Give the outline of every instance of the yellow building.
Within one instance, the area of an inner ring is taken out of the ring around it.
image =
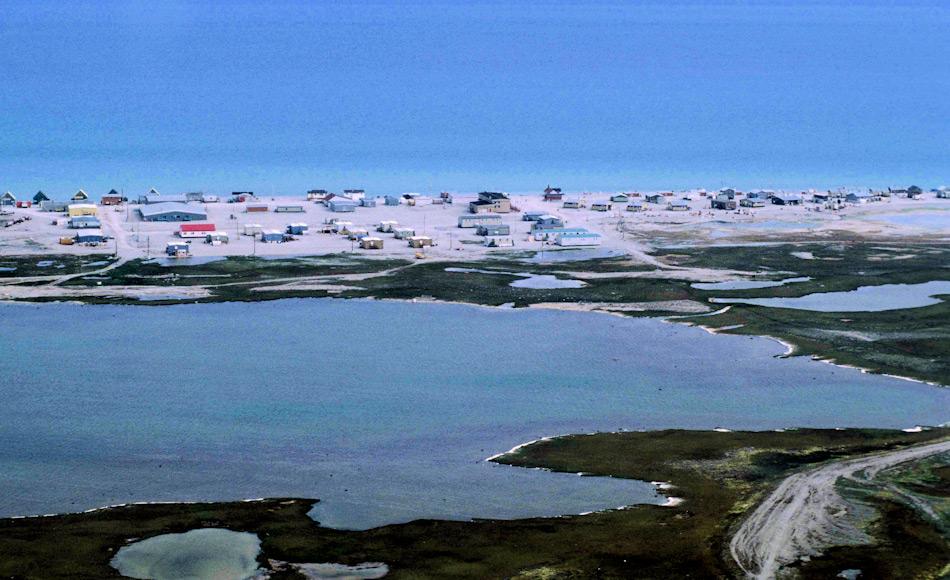
[[[68,214],[70,217],[87,216],[97,216],[97,206],[94,204],[70,204],[68,207]]]

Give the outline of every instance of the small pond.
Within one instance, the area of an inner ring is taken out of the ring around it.
[[[206,528],[181,533],[160,535],[133,543],[119,549],[110,564],[124,576],[139,579],[168,580],[195,579],[208,580],[216,579],[233,580],[253,578],[258,574],[259,570],[256,558],[260,552],[260,539],[254,534],[218,528]]]
[[[942,301],[934,296],[942,294],[950,294],[950,281],[931,281],[919,284],[890,284],[874,286],[864,286],[852,291],[840,292],[815,293],[793,298],[774,297],[770,298],[714,298],[710,301],[717,303],[743,303],[770,307],[829,312],[873,312],[930,306]]]

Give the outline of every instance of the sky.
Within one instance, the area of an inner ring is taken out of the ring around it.
[[[309,189],[365,188],[370,193],[500,190],[515,192],[539,191],[549,184],[573,191],[598,191],[738,187],[939,186],[950,182],[950,2],[782,2],[746,1],[642,3],[624,2],[274,2],[96,2],[3,0],[0,4],[0,189],[28,196],[40,189],[60,198],[82,188],[96,197],[114,187],[134,196],[154,186],[163,192],[251,190],[266,194],[301,194]]]

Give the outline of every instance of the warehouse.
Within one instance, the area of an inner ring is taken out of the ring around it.
[[[565,232],[558,235],[556,239],[556,244],[560,246],[596,246],[601,244],[601,235],[593,232]]]
[[[458,217],[458,228],[475,228],[481,225],[490,225],[503,223],[501,216],[495,215],[482,215],[474,214],[472,215],[463,215]]]
[[[97,216],[97,206],[94,204],[68,204],[68,214],[70,217],[87,216]]]
[[[214,224],[204,223],[198,223],[192,224],[181,224],[179,228],[178,236],[182,238],[205,238],[207,235],[216,231],[216,227]]]
[[[96,229],[101,228],[101,221],[95,216],[77,216],[69,219],[68,227],[72,229]]]
[[[74,238],[76,243],[83,244],[99,244],[104,242],[106,239],[101,229],[89,229],[78,232]]]
[[[172,202],[168,203],[160,203],[142,206],[138,209],[143,221],[154,222],[169,222],[196,221],[207,220],[208,216],[204,209],[196,205]]]
[[[140,197],[140,203],[144,205],[152,205],[162,203],[176,203],[185,204],[189,202],[187,195],[162,195],[158,193],[153,189],[148,193]]]

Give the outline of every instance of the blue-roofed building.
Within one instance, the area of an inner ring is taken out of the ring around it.
[[[288,225],[287,229],[287,233],[293,235],[302,235],[308,233],[309,229],[308,224],[300,222],[301,223],[292,223]]]
[[[565,233],[573,234],[574,233],[583,233],[589,231],[585,228],[576,227],[574,228],[568,228],[555,228],[543,230],[537,230],[532,232],[533,238],[537,241],[555,240],[558,235]]]
[[[146,205],[139,208],[139,213],[144,221],[157,222],[169,222],[196,221],[207,220],[207,213],[202,207],[197,205],[184,203],[170,202],[172,203],[161,203]]]
[[[601,235],[593,232],[585,231],[581,232],[565,232],[558,235],[555,239],[555,243],[560,246],[596,246],[601,244]]]

